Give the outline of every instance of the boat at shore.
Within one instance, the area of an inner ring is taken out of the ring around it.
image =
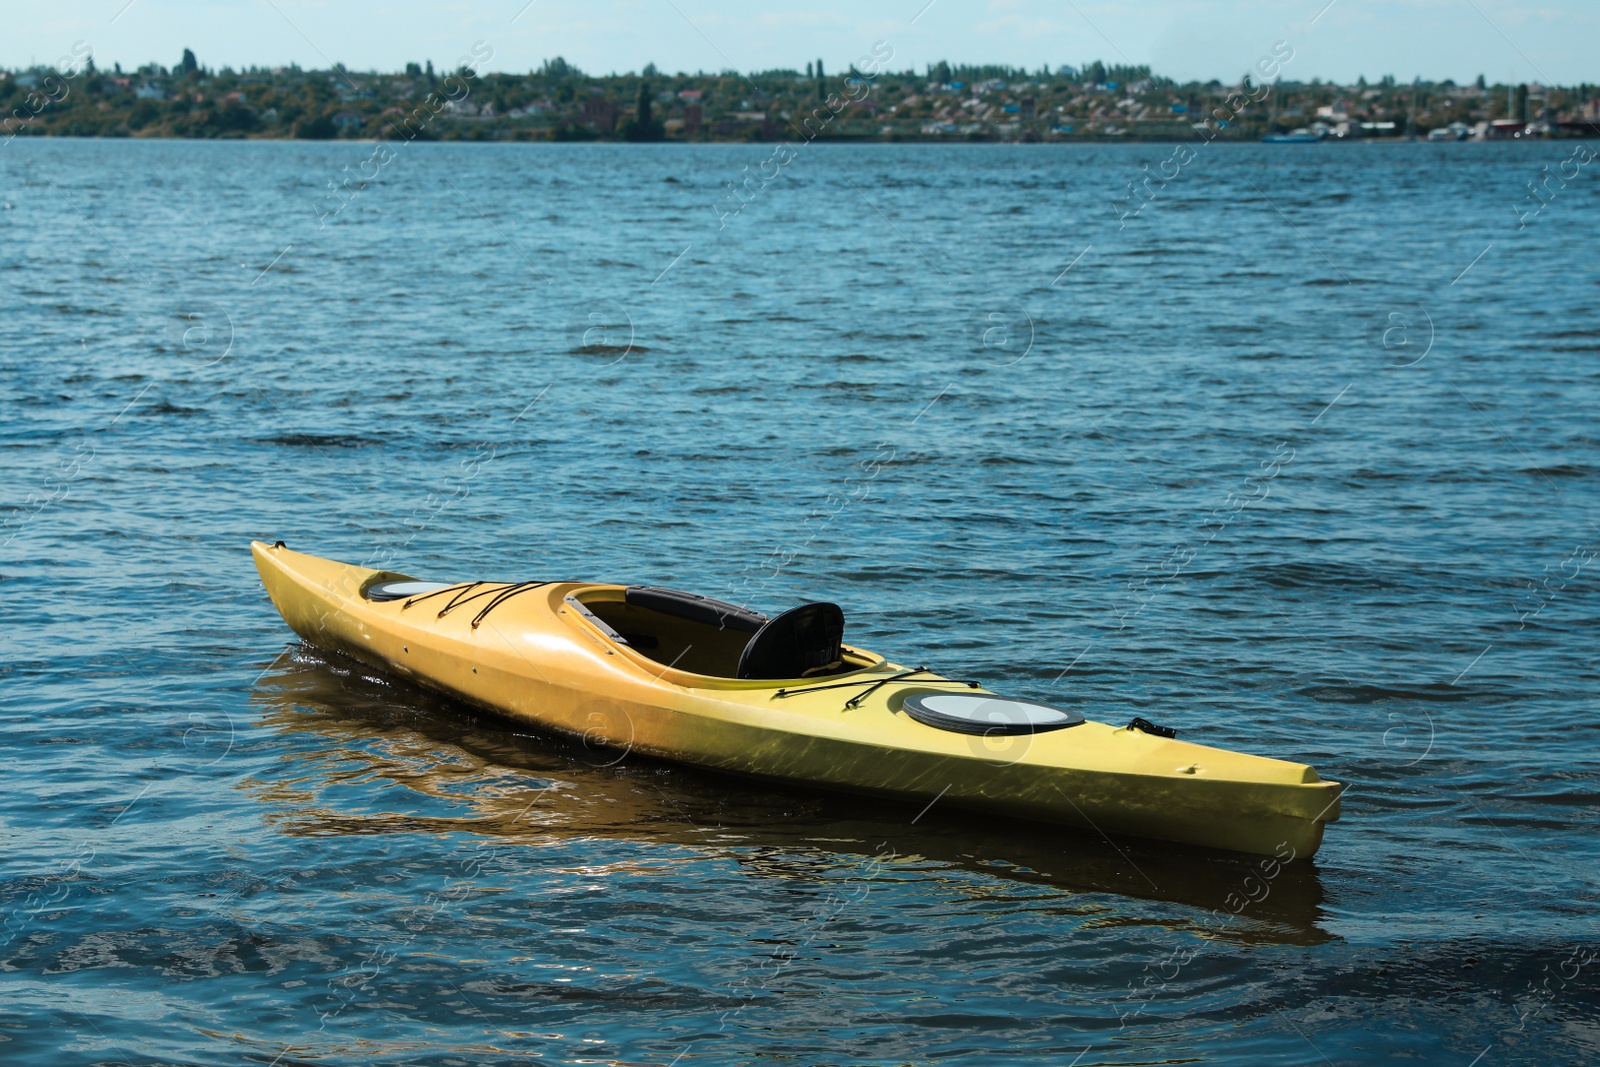
[[[843,643],[844,614],[833,604],[805,604],[771,617],[731,604],[670,589],[577,581],[426,581],[295,552],[283,545],[254,542],[251,548],[265,588],[286,622],[302,639],[512,720],[615,749],[741,775],[841,791],[980,810],[1045,823],[1297,860],[1315,854],[1327,823],[1338,820],[1340,787],[1306,765],[1192,744],[1140,718],[1118,728],[1042,702],[1000,696],[973,682],[905,666]]]
[[[1261,139],[1262,143],[1278,144],[1319,143],[1324,137],[1309,129],[1297,129],[1287,133],[1276,133],[1264,135]]]

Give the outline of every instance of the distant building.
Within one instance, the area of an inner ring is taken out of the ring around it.
[[[754,129],[759,129],[763,139],[769,139],[775,134],[776,126],[768,117],[767,113],[762,111],[738,111],[716,125],[716,130],[719,135],[728,136],[743,135]]]
[[[701,105],[692,102],[685,107],[683,126],[686,134],[693,135],[703,126],[703,113]]]
[[[610,133],[615,129],[619,110],[618,105],[602,96],[597,90],[583,103],[580,121],[602,133]]]
[[[165,95],[162,89],[152,83],[147,83],[135,90],[135,95],[137,99],[146,100],[153,100],[160,101],[165,99]]]

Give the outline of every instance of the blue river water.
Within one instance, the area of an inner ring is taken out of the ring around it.
[[[1600,1061],[1598,577],[1600,573],[1600,190],[1567,144],[1211,145],[1177,168],[1169,146],[810,146],[779,167],[766,146],[413,145],[380,162],[367,144],[117,142],[17,139],[0,150],[3,784],[0,794],[0,1061],[8,1065],[455,1064],[1556,1064]],[[1316,861],[1289,865],[740,781],[536,735],[298,645],[263,594],[247,549],[253,538],[432,578],[588,578],[673,585],[771,610],[818,598],[844,605],[849,642],[1117,724],[1141,714],[1195,741],[1306,762],[1349,788]]]

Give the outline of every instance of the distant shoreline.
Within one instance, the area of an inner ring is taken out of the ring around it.
[[[330,139],[269,136],[240,137],[128,136],[67,133],[33,133],[0,140],[0,151],[12,140],[44,141],[95,141],[99,142],[342,145],[462,145],[547,147],[573,145],[642,148],[681,147],[689,148],[734,145],[753,146],[791,144],[854,146],[867,145],[938,145],[946,147],[999,146],[1051,147],[1196,143],[1242,145],[1263,145],[1262,137],[1216,137],[1209,140],[1178,135],[1089,135],[1080,137],[1030,140],[993,138],[844,136],[801,139],[754,140],[737,138],[632,142],[620,139],[558,140],[547,138],[434,138],[409,141],[388,138],[354,137]],[[1538,137],[1512,138],[1502,137],[1431,141],[1425,137],[1328,138],[1315,142],[1278,143],[1272,146],[1290,148],[1311,144],[1384,145],[1423,144],[1518,144],[1581,141],[1588,135],[1563,133]],[[1600,124],[1589,135],[1600,136]]]
[[[585,74],[558,57],[525,74],[483,71],[494,50],[486,46],[451,71],[410,63],[403,72],[203,67],[188,49],[175,67],[99,70],[86,47],[50,66],[0,72],[0,141],[32,136],[144,140],[266,140],[399,145],[419,142],[725,144],[1151,144],[1467,141],[1589,138],[1600,134],[1600,86],[1499,85],[1414,82],[1404,86],[1389,78],[1346,86],[1286,80],[1295,49],[1280,41],[1238,83],[1177,83],[1140,66],[1091,63],[1080,69],[933,64],[924,72],[891,69],[892,47],[829,75],[818,61],[798,70],[709,74]]]

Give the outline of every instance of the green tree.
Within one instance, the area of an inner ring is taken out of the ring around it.
[[[184,76],[191,76],[198,72],[198,64],[195,55],[189,48],[184,48],[181,61],[181,69]]]
[[[664,139],[664,127],[661,121],[654,117],[649,81],[642,81],[639,89],[635,115],[624,123],[621,132],[624,140],[635,142],[660,141]]]
[[[292,128],[292,136],[298,139],[318,140],[333,139],[337,134],[337,130],[328,113],[318,113],[295,122]]]

